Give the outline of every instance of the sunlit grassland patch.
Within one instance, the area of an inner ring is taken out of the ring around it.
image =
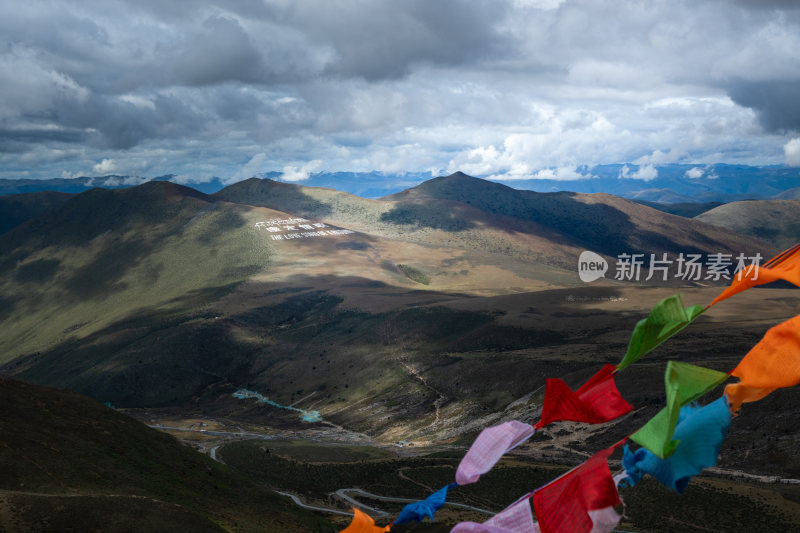
[[[70,338],[83,338],[144,309],[161,313],[180,313],[200,309],[211,300],[222,296],[213,289],[231,290],[232,285],[269,268],[272,255],[271,248],[264,236],[255,231],[243,216],[244,209],[229,204],[216,204],[203,209],[191,204],[161,217],[124,225],[123,232],[112,228],[83,243],[53,243],[30,252],[16,268],[14,281],[4,276],[0,284],[5,295],[19,290],[18,277],[27,276],[19,302],[5,314],[5,331],[0,334],[0,361],[7,361],[21,354],[39,351]]]

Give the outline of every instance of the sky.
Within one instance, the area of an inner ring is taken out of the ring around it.
[[[68,1],[6,0],[0,4],[0,178],[51,178],[115,174],[147,176],[174,174],[185,180],[204,181],[216,176],[231,182],[269,171],[282,171],[285,181],[300,181],[319,171],[429,172],[437,176],[458,170],[483,177],[573,179],[596,164],[633,163],[639,167],[629,177],[652,178],[656,165],[730,163],[800,166],[800,2],[793,0],[421,0],[101,0]]]

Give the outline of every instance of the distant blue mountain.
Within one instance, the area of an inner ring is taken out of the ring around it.
[[[704,165],[673,164],[656,166],[657,177],[647,181],[631,177],[642,167],[631,164],[610,164],[591,167],[584,166],[577,169],[585,178],[572,180],[542,179],[515,180],[496,177],[492,179],[513,188],[541,192],[569,191],[588,193],[603,192],[639,201],[666,203],[690,203],[727,202],[748,199],[765,199],[773,197],[800,186],[800,168],[780,166],[753,166],[720,164]],[[430,173],[386,173],[374,172],[322,172],[313,174],[307,179],[296,183],[306,186],[325,187],[347,192],[365,198],[377,198],[390,195],[415,186],[433,177]],[[79,193],[94,187],[109,188],[121,188],[139,184],[149,178],[110,175],[99,177],[81,177],[72,179],[20,180],[0,179],[0,195],[45,191]],[[214,178],[209,181],[180,182],[205,194],[213,194],[226,186],[220,178]],[[281,181],[282,172],[272,171],[255,176]],[[174,175],[164,175],[152,179],[160,181],[174,181]]]
[[[658,177],[649,181],[621,176],[634,174],[641,168],[636,165],[613,164],[579,168],[578,171],[591,177],[574,180],[497,180],[514,188],[546,192],[565,190],[588,193],[603,192],[633,199],[667,203],[694,202],[728,202],[737,200],[769,198],[790,189],[800,186],[800,168],[777,166],[760,167],[740,165],[717,164],[708,166],[679,164],[656,166]],[[702,173],[701,177],[691,178],[688,173],[694,170],[695,175]]]
[[[513,188],[541,192],[568,191],[590,193],[602,192],[637,200],[665,203],[688,203],[727,202],[740,200],[769,198],[792,188],[800,187],[800,168],[777,166],[760,167],[741,165],[718,164],[706,166],[702,165],[670,164],[656,167],[658,177],[648,181],[630,177],[640,170],[641,166],[630,164],[611,164],[592,167],[578,167],[578,172],[588,177],[582,179],[570,180],[545,179],[505,180],[501,177],[492,179]],[[376,198],[396,193],[419,184],[434,177],[429,173],[388,174],[374,172],[325,172],[313,174],[307,179],[297,183],[306,186],[327,187],[367,198]],[[280,180],[280,173],[272,172],[259,177]],[[701,175],[693,178],[689,175]]]
[[[80,193],[93,188],[118,189],[134,186],[147,181],[174,181],[174,175],[166,175],[153,178],[149,178],[134,176],[107,175],[98,177],[56,178],[50,179],[0,179],[0,195],[7,195],[47,191],[53,191],[65,193]],[[185,182],[181,180],[182,184],[204,193],[211,194],[225,187],[225,185],[218,177],[204,182],[193,181]]]

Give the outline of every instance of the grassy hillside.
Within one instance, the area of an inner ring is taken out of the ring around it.
[[[369,201],[326,189],[313,189],[253,179],[212,197],[171,183],[152,183],[120,191],[93,190],[77,196],[50,217],[29,221],[0,237],[3,307],[0,352],[3,371],[33,382],[65,387],[121,407],[172,407],[290,427],[307,427],[292,413],[230,396],[239,386],[254,390],[280,404],[321,411],[324,427],[364,432],[379,440],[451,441],[507,416],[535,416],[528,408],[548,376],[583,378],[597,363],[618,361],[634,324],[659,300],[675,290],[611,284],[583,286],[572,271],[541,265],[538,258],[565,261],[580,249],[574,242],[612,234],[632,252],[638,245],[687,252],[706,245],[716,252],[752,243],[715,228],[606,195],[527,195],[484,180],[458,176],[433,180],[390,201]],[[364,232],[314,239],[274,240],[256,222],[294,215],[330,223],[350,217]],[[763,321],[741,330],[704,330],[680,353],[688,360],[704,361],[709,345],[725,351],[724,365],[757,340]],[[630,372],[635,381],[659,389],[662,369],[653,366]],[[773,301],[766,314],[794,313],[790,298],[767,291]],[[268,205],[286,203],[285,212],[222,200],[235,192],[237,201]],[[698,289],[690,303],[711,301],[710,292]],[[566,215],[588,227],[569,227]],[[457,200],[438,199],[452,193]]]
[[[71,194],[56,192],[38,192],[4,196],[0,196],[0,235],[30,219],[44,215],[67,202],[72,196]]]
[[[779,249],[786,249],[800,242],[800,200],[766,200],[764,201],[743,201],[726,204],[701,214],[694,218],[698,220],[768,242]]]
[[[376,200],[366,200],[332,190],[254,179],[235,184],[217,193],[216,197],[231,201],[280,209],[352,228],[370,234],[400,240],[423,243],[430,246],[450,246],[474,252],[489,253],[497,257],[510,256],[517,260],[572,269],[581,250],[588,249],[613,257],[621,253],[701,253],[714,252],[771,254],[776,251],[766,243],[706,224],[676,216],[607,194],[545,193],[517,190],[497,183],[457,173],[450,176],[435,178],[402,192]]]
[[[691,221],[607,194],[585,194],[565,192],[545,193],[515,190],[500,184],[457,173],[449,176],[432,179],[416,187],[385,198],[405,204],[416,205],[423,203],[433,206],[436,201],[447,200],[464,203],[489,213],[532,222],[566,237],[574,245],[613,256],[626,252],[656,253],[667,252],[674,254],[715,251],[738,252],[749,250],[759,251],[770,248],[753,239],[743,238],[735,233]]]
[[[690,203],[663,203],[640,200],[634,200],[635,202],[657,210],[687,218],[693,218],[699,215],[724,204],[720,202]]]
[[[796,188],[789,189],[782,192],[773,196],[773,199],[780,200],[787,200],[800,199],[800,187],[794,187]]]
[[[92,190],[76,196],[48,216],[31,220],[0,236],[0,319],[8,329],[0,339],[0,361],[7,361],[20,354],[45,350],[53,343],[80,339],[143,310],[165,316],[201,310],[203,305],[252,275],[269,268],[271,250],[264,237],[250,227],[246,219],[248,210],[240,206],[217,202],[191,189],[166,182],[151,182],[135,188],[120,190]]]
[[[324,520],[287,504],[287,500],[258,485],[247,478],[177,442],[173,439],[99,403],[71,393],[0,378],[0,398],[3,406],[0,425],[0,531],[112,531],[116,532],[169,531],[187,531],[218,532],[222,531],[327,532],[337,530]]]
[[[330,189],[287,184],[268,180],[250,179],[233,185],[215,194],[215,198],[251,205],[277,209],[359,231],[367,234],[398,241],[410,242],[437,249],[449,248],[489,257],[470,257],[473,262],[496,263],[498,256],[533,264],[552,265],[561,268],[571,267],[580,252],[568,239],[532,222],[488,213],[462,202],[444,199],[434,202],[413,203],[384,200],[368,200]]]
[[[4,369],[26,380],[68,386],[98,399],[126,407],[167,406],[208,417],[222,417],[269,427],[315,430],[345,429],[365,433],[378,441],[458,442],[484,427],[509,418],[535,421],[546,377],[561,377],[577,387],[602,364],[619,362],[633,327],[654,303],[673,292],[669,289],[605,288],[564,289],[484,298],[425,293],[429,303],[403,306],[407,294],[397,290],[395,308],[379,312],[352,308],[338,293],[312,288],[323,283],[307,278],[308,286],[278,291],[271,285],[248,284],[250,293],[236,292],[216,304],[209,316],[170,321],[156,315],[114,325],[80,342],[69,343],[10,362]],[[800,311],[794,291],[763,289],[739,295],[734,306],[720,306],[620,377],[619,384],[627,400],[646,411],[623,421],[618,433],[607,433],[609,440],[628,433],[662,405],[664,364],[672,358],[728,371],[758,340],[768,327]],[[764,400],[740,415],[730,437],[742,446],[731,454],[731,464],[755,472],[794,476],[800,465],[791,452],[791,439],[762,440],[762,431],[776,431],[788,437],[800,433],[800,425],[790,424],[793,402],[800,390],[789,389]],[[240,386],[254,390],[283,405],[319,411],[323,422],[303,423],[297,413],[231,397]],[[694,290],[686,296],[686,304],[709,302],[719,289]],[[376,294],[380,288],[349,279],[349,290]]]

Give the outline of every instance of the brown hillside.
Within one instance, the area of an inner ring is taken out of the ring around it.
[[[765,200],[763,201],[743,201],[728,203],[699,215],[694,219],[767,242],[780,249],[788,248],[800,242],[800,200]]]

